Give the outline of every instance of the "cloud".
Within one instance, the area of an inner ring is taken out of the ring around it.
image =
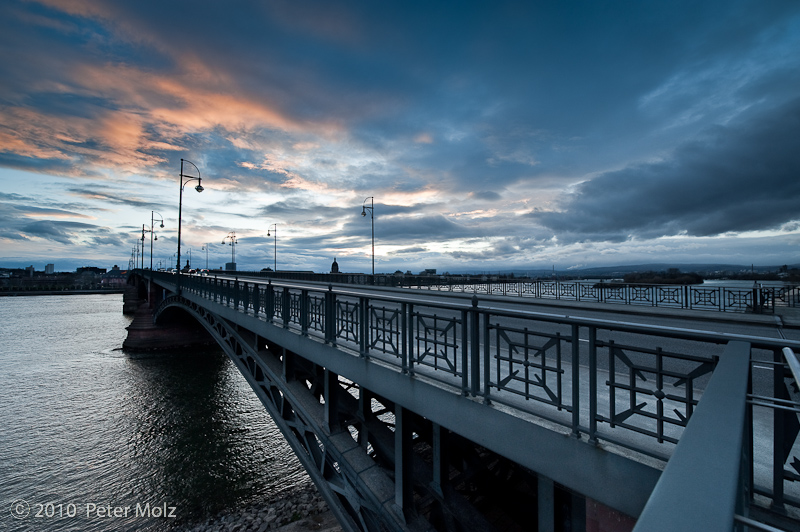
[[[35,237],[50,240],[64,244],[75,244],[77,233],[83,230],[94,229],[94,225],[76,222],[67,222],[47,220],[43,220],[23,225],[20,230],[28,237]]]
[[[786,104],[707,131],[700,139],[684,143],[662,161],[635,165],[602,174],[579,185],[556,212],[534,212],[529,216],[558,235],[559,240],[602,240],[619,241],[631,238],[654,238],[679,235],[708,236],[772,229],[799,218],[798,203],[800,196],[800,141],[800,98]]]

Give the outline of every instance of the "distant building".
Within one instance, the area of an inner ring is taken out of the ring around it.
[[[118,266],[114,265],[112,269],[108,272],[101,275],[101,285],[109,287],[124,287],[126,284],[126,276],[127,272],[120,270]]]
[[[96,267],[81,267],[76,270],[76,274],[85,274],[87,273],[100,275],[106,273],[108,269]]]
[[[437,270],[435,269],[425,269],[424,271],[420,272],[420,275],[426,275],[424,276],[431,275],[436,275]]]
[[[50,263],[45,266],[45,274],[50,275],[55,273],[55,271],[54,264]]]
[[[334,274],[339,273],[339,266],[337,260],[336,262],[336,258],[335,257],[331,266],[331,271],[330,273]]]

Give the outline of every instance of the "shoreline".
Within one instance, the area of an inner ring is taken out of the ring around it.
[[[7,291],[9,292],[0,291],[0,297],[15,297],[34,296],[57,295],[82,295],[105,294],[122,294],[126,291],[123,289],[89,289],[87,290],[71,290],[55,291],[51,290],[33,291]]]

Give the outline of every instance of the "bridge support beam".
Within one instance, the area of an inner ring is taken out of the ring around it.
[[[555,530],[555,515],[554,511],[555,503],[555,488],[553,480],[543,476],[539,476],[537,488],[537,508],[538,528],[539,532],[551,532]]]
[[[402,406],[396,405],[395,412],[395,440],[394,444],[395,450],[395,505],[399,516],[405,519],[405,510],[413,510],[413,492],[412,488],[413,476],[412,472],[413,462],[411,448],[413,444],[411,427],[412,417]]]
[[[338,383],[338,375],[328,369],[324,369],[325,379],[324,384],[325,392],[324,396],[325,400],[325,422],[331,434],[338,433],[341,429],[338,417],[339,399],[339,395],[341,388]]]

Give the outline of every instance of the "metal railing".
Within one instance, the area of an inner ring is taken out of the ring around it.
[[[757,283],[752,287],[688,285],[656,285],[578,281],[514,280],[472,280],[468,281],[428,278],[422,277],[403,283],[403,287],[437,291],[460,292],[582,302],[620,304],[696,310],[708,310],[724,312],[735,312],[774,313],[776,306],[800,307],[800,287],[792,285],[774,286],[763,286]]]
[[[446,292],[468,293],[583,302],[618,304],[726,312],[774,313],[776,307],[800,307],[800,285],[790,284],[775,286],[754,282],[752,286],[700,285],[660,285],[597,281],[572,281],[496,278],[485,276],[406,275],[328,274],[308,272],[238,272],[239,276],[260,277],[277,281],[288,280],[404,288]]]
[[[343,288],[304,288],[261,281],[180,276],[145,271],[145,275],[168,287],[179,283],[181,291],[364,357],[379,359],[405,373],[437,381],[459,393],[489,403],[498,403],[547,421],[578,438],[586,438],[590,443],[616,446],[667,462],[684,432],[729,341],[742,341],[750,345],[751,361],[745,443],[750,462],[744,470],[748,495],[766,497],[773,508],[782,512],[786,505],[800,508],[800,476],[784,469],[791,456],[800,465],[796,444],[797,404],[790,401],[784,378],[783,347],[800,349],[800,342],[794,341],[584,318],[569,318],[544,313],[506,310],[482,305],[475,296],[470,304],[450,301],[439,303],[415,300],[412,294],[366,296]],[[765,367],[773,369],[772,379],[752,378]]]

